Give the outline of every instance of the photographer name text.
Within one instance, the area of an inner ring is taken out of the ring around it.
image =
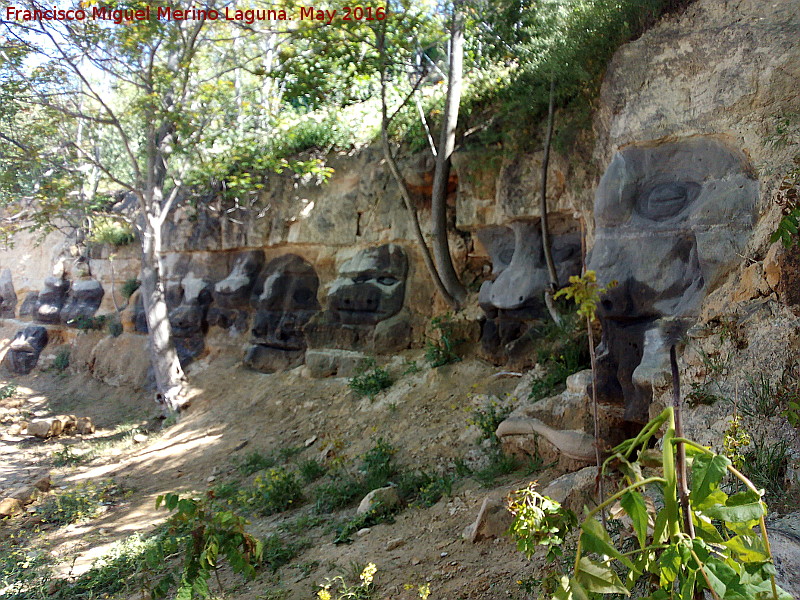
[[[319,9],[312,6],[298,7],[294,10],[280,9],[239,9],[232,7],[226,7],[222,10],[190,7],[182,8],[160,6],[156,7],[147,6],[139,9],[112,9],[107,7],[95,6],[85,8],[65,9],[58,8],[29,10],[9,6],[5,8],[5,18],[9,21],[71,21],[100,20],[120,24],[155,19],[161,21],[205,20],[210,21],[239,21],[250,24],[260,21],[314,21],[330,25],[334,20],[349,21],[379,21],[387,18],[387,10],[385,6],[358,6],[343,6],[341,10],[331,9]]]

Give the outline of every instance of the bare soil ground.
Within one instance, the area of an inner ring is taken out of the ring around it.
[[[475,359],[405,375],[399,358],[389,368],[399,380],[373,400],[358,398],[343,379],[307,379],[298,370],[271,375],[255,373],[224,357],[196,370],[191,377],[198,394],[178,423],[159,431],[150,394],[106,386],[83,374],[62,375],[52,372],[10,378],[18,387],[16,394],[0,403],[0,489],[6,491],[50,471],[56,492],[86,481],[114,480],[126,492],[98,518],[59,528],[36,524],[35,513],[15,517],[0,526],[0,537],[7,537],[21,527],[42,530],[28,543],[46,550],[66,578],[83,572],[114,543],[136,532],[148,531],[167,516],[166,510],[154,508],[157,495],[169,492],[201,494],[219,483],[250,484],[235,468],[248,453],[297,449],[289,465],[305,458],[338,458],[354,468],[360,458],[380,437],[397,448],[396,461],[404,467],[454,475],[457,463],[473,465],[481,461],[478,429],[467,424],[472,409],[484,405],[490,395],[505,403],[519,380],[492,376],[499,370]],[[291,563],[273,573],[262,569],[255,580],[242,582],[223,571],[224,598],[247,600],[266,598],[315,599],[317,585],[336,575],[355,576],[368,561],[377,564],[375,597],[398,600],[418,597],[415,589],[405,589],[428,581],[433,599],[475,599],[525,598],[519,580],[529,577],[535,568],[506,537],[474,543],[462,539],[462,530],[473,521],[488,490],[469,475],[455,477],[451,493],[429,508],[405,508],[392,523],[378,524],[349,544],[334,545],[334,524],[355,515],[355,506],[326,516],[303,532],[287,533],[283,524],[314,513],[310,500],[287,512],[267,517],[250,516],[250,530],[261,537],[277,532],[303,548]],[[89,437],[63,436],[47,440],[8,433],[20,419],[64,413],[92,417],[99,429]],[[107,442],[93,459],[77,465],[56,467],[53,462],[66,445],[99,447]],[[498,492],[521,487],[534,477],[544,484],[558,474],[550,471],[527,475],[521,469],[492,483]],[[149,430],[147,440],[134,444],[126,430]],[[419,352],[411,352],[402,359],[423,364]]]

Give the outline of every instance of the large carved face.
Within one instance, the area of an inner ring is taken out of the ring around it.
[[[408,267],[406,254],[401,247],[393,244],[387,244],[374,248],[369,248],[359,252],[340,266],[337,279],[333,283],[328,293],[328,313],[331,322],[359,325],[373,325],[396,314],[402,309],[405,293],[405,281]]]
[[[244,252],[236,256],[231,271],[225,278],[214,285],[213,294],[214,301],[217,307],[228,309],[246,307],[250,299],[256,279],[264,264],[264,255],[261,250]]]
[[[508,227],[487,228],[478,233],[479,238],[487,249],[493,265],[494,281],[484,282],[479,293],[479,304],[486,314],[486,321],[483,326],[481,339],[483,351],[502,363],[515,351],[512,346],[528,334],[531,322],[545,316],[544,293],[549,284],[549,277],[542,248],[540,226],[539,222],[519,221]],[[580,234],[575,232],[551,236],[551,251],[560,283],[566,284],[569,276],[579,274],[581,266],[581,249]]]
[[[205,336],[208,326],[206,318],[209,305],[212,299],[211,294],[212,284],[208,280],[198,277],[191,271],[181,281],[179,286],[174,285],[168,286],[166,294],[168,307],[176,305],[176,297],[180,296],[180,304],[169,310],[168,315],[178,356],[182,364],[187,364],[202,353],[205,347]]]
[[[320,308],[317,298],[319,280],[312,266],[299,256],[288,254],[272,260],[265,269],[263,286],[257,287],[252,298],[252,305],[256,310],[252,332],[251,345],[245,356],[245,364],[259,371],[271,372],[296,366],[302,362],[306,345],[303,327]]]
[[[9,318],[14,318],[16,315],[17,296],[13,284],[11,270],[7,268],[0,270],[0,317]]]
[[[60,315],[63,323],[73,326],[78,325],[81,318],[92,318],[101,305],[104,294],[104,290],[101,284],[95,279],[86,279],[73,282],[67,295],[66,301]]]
[[[736,262],[753,226],[755,205],[758,197],[758,184],[744,154],[713,137],[698,136],[682,140],[671,140],[628,146],[616,154],[600,182],[595,202],[596,240],[589,259],[589,268],[596,271],[600,284],[615,280],[619,284],[604,296],[597,310],[604,326],[600,361],[602,376],[597,391],[609,401],[624,399],[626,420],[642,422],[647,420],[654,374],[666,368],[669,345],[685,328],[680,321],[688,321],[696,314],[703,299]]]
[[[44,281],[44,289],[39,293],[34,315],[35,320],[40,322],[56,324],[60,322],[61,318],[60,314],[65,302],[67,292],[69,288],[69,281],[64,278],[56,276],[49,276]]]
[[[18,374],[28,374],[36,365],[41,352],[48,342],[48,334],[46,329],[41,326],[28,326],[17,333],[10,345],[6,360],[9,367],[12,371]]]

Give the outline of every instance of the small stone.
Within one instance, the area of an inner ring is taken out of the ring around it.
[[[136,443],[144,443],[148,440],[148,436],[142,433],[138,433],[133,436],[133,441]]]
[[[411,564],[415,566],[420,564],[420,559],[416,557],[412,557],[411,562]]]
[[[448,556],[448,552],[445,551],[440,553],[440,557],[443,558]]]
[[[33,485],[34,487],[43,492],[49,491],[51,484],[51,478],[49,473],[36,481]]]
[[[207,483],[212,483],[216,480],[216,476],[212,475],[213,476],[209,476],[206,480]]]
[[[105,528],[101,528],[99,531],[99,534],[102,535],[107,535],[109,532],[109,530]]]
[[[304,447],[308,447],[312,445],[317,440],[317,436],[315,435],[314,435],[304,441]]]
[[[401,538],[395,538],[388,541],[386,545],[386,550],[389,551],[396,549],[404,545],[404,540]]]
[[[366,527],[368,528],[363,528],[357,531],[356,534],[359,538],[360,537],[364,536],[371,532],[371,528]]]
[[[61,421],[48,419],[46,420],[37,420],[29,423],[27,429],[28,435],[34,436],[44,439],[58,435],[61,431],[62,425]]]

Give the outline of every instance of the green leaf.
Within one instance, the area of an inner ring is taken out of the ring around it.
[[[656,516],[654,525],[653,542],[655,544],[663,543],[669,538],[666,530],[667,520],[668,516],[666,510],[660,510]]]
[[[733,552],[738,561],[747,563],[767,561],[769,560],[763,543],[760,537],[738,535],[723,543],[723,545]]]
[[[648,520],[648,514],[646,505],[642,494],[636,491],[628,491],[620,499],[621,505],[630,517],[641,548],[645,547],[646,543]]]
[[[630,569],[634,569],[634,565],[628,558],[623,556],[615,547],[608,534],[600,522],[594,519],[587,519],[581,526],[583,530],[581,537],[581,545],[588,551],[603,555],[607,555],[621,561],[626,566]]]
[[[688,574],[686,578],[680,588],[680,598],[690,599],[694,598],[694,591],[696,579],[696,571],[692,570],[688,570]]]
[[[722,455],[714,455],[713,457],[704,454],[695,458],[692,467],[692,474],[691,499],[693,503],[697,504],[703,501],[713,490],[717,488],[729,465],[731,465],[731,461],[726,457]]]
[[[601,593],[619,593],[629,596],[630,592],[624,587],[616,574],[611,567],[606,564],[594,561],[584,556],[580,558],[578,566],[575,573],[575,579],[590,592]]]
[[[681,571],[682,560],[681,555],[676,546],[672,545],[664,550],[659,560],[660,583],[661,587],[669,587],[675,580]]]
[[[722,600],[753,600],[739,580],[739,576],[734,569],[720,560],[715,558],[709,558],[706,562],[703,568],[714,591]]]
[[[717,505],[703,510],[703,514],[713,519],[717,519],[728,522],[733,522],[742,523],[757,520],[765,513],[763,502],[758,501],[740,505],[728,506],[723,506]]]

